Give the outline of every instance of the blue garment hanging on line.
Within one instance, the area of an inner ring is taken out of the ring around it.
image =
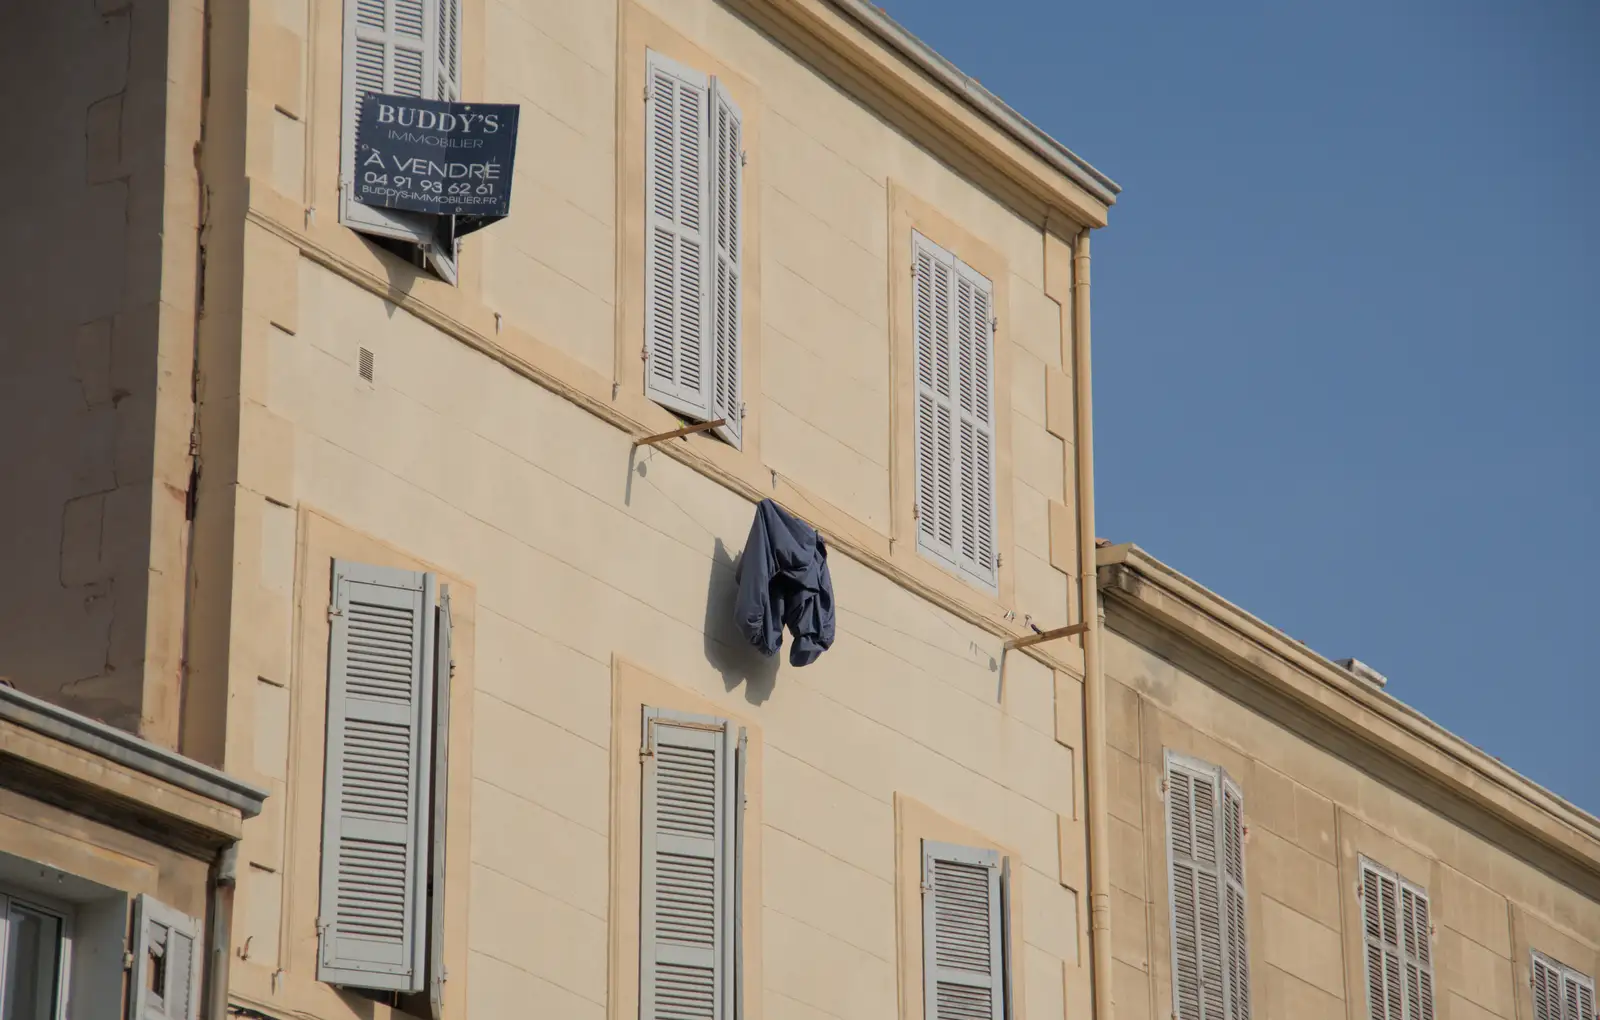
[[[735,608],[737,625],[748,641],[764,655],[775,655],[781,646],[783,626],[787,625],[792,635],[790,661],[793,666],[807,666],[832,644],[835,631],[833,591],[825,544],[814,528],[785,511],[769,498],[759,503],[738,569],[739,586]]]

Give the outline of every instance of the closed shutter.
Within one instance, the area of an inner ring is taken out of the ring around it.
[[[446,856],[448,825],[449,747],[451,683],[453,674],[452,621],[448,586],[441,586],[437,616],[434,666],[434,698],[433,777],[428,898],[429,928],[428,963],[428,987],[433,1020],[443,1020],[444,985],[447,977],[444,961],[445,928]]]
[[[459,101],[462,93],[460,47],[462,0],[430,0],[436,10],[434,39],[433,98],[445,101]],[[425,249],[428,265],[439,277],[451,284],[456,284],[459,249],[454,216],[433,216],[432,235]]]
[[[1224,951],[1227,988],[1227,1020],[1250,1020],[1248,929],[1245,892],[1243,839],[1244,833],[1242,792],[1232,780],[1223,774],[1221,781],[1223,811],[1221,821]]]
[[[1433,1020],[1435,1014],[1431,952],[1431,922],[1428,896],[1421,888],[1402,880],[1400,886],[1402,945],[1404,957],[1404,982],[1408,1020]]]
[[[1532,980],[1533,1020],[1596,1020],[1595,984],[1594,979],[1535,951],[1532,955]]]
[[[725,418],[726,424],[715,431],[738,449],[742,443],[741,344],[741,226],[743,161],[741,113],[725,87],[715,79],[711,80],[710,147],[711,212],[713,217],[710,340],[713,363],[709,418]]]
[[[1173,926],[1172,957],[1174,1012],[1175,1020],[1248,1020],[1251,1015],[1242,790],[1218,767],[1168,751],[1166,758],[1166,790],[1169,879]]]
[[[420,244],[431,244],[436,231],[435,217],[365,205],[353,198],[353,187],[358,174],[356,137],[362,103],[367,95],[377,93],[438,99],[437,55],[434,40],[438,30],[440,0],[344,0],[343,79],[341,140],[341,222],[353,229]]]
[[[134,904],[134,972],[132,976],[133,1020],[197,1020],[199,1011],[201,923],[145,894],[139,894]]]
[[[959,562],[961,569],[982,586],[995,588],[996,545],[995,440],[993,397],[993,350],[994,324],[991,282],[957,260],[955,277],[956,371],[958,402],[958,477],[960,497],[960,533]]]
[[[736,946],[733,890],[736,882],[736,817],[733,737],[726,721],[645,709],[641,829],[641,1020],[734,1020]]]
[[[711,230],[707,165],[710,142],[707,76],[653,51],[648,54],[648,84],[646,118],[646,281],[645,318],[646,394],[679,413],[704,420],[711,415],[713,358],[707,350]]]
[[[953,257],[920,234],[913,233],[914,307],[916,354],[916,452],[918,545],[953,568],[957,562],[955,451],[956,408],[951,309],[955,273]]]
[[[1435,1013],[1431,943],[1430,903],[1425,891],[1385,868],[1363,857],[1360,863],[1364,953],[1368,992],[1368,1012],[1370,1020],[1433,1020]]]
[[[329,678],[319,934],[318,980],[355,987],[412,992],[423,988],[425,967],[427,825],[424,812],[429,799],[433,701],[435,579],[429,574],[335,561],[330,616]]]
[[[991,282],[919,233],[913,232],[914,314],[916,351],[916,448],[918,546],[988,590],[996,589],[998,560],[995,467],[996,452],[993,365],[994,310]]]
[[[922,852],[924,1020],[1004,1020],[1006,972],[1001,861],[997,851],[924,841]]]

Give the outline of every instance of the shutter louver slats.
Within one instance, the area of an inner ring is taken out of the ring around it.
[[[923,848],[923,918],[924,1020],[1004,1020],[1005,971],[1008,966],[1004,953],[1000,856],[996,851],[925,842]]]
[[[713,78],[711,89],[712,105],[712,199],[714,266],[711,292],[713,377],[710,418],[725,418],[726,424],[715,431],[738,449],[742,442],[740,251],[741,246],[742,168],[742,115],[726,88]]]
[[[181,913],[146,894],[141,894],[134,900],[132,998],[130,1014],[136,1020],[197,1020],[199,1013],[200,955],[197,945],[202,929],[199,921]]]
[[[1433,1020],[1435,1013],[1434,980],[1431,963],[1431,930],[1429,901],[1425,891],[1362,857],[1360,895],[1362,900],[1364,953],[1368,991],[1369,1014],[1372,1020]]]
[[[918,542],[921,548],[991,591],[996,587],[997,550],[996,543],[995,449],[993,411],[991,283],[920,234],[913,232],[913,286],[916,369],[916,451]]]
[[[710,196],[706,160],[711,144],[708,120],[710,82],[705,76],[652,51],[648,55],[648,101],[646,143],[647,230],[646,243],[646,393],[676,412],[704,420],[711,415],[714,355],[707,351],[707,317],[715,312],[710,308],[711,236],[705,212]]]
[[[645,717],[646,754],[642,812],[641,875],[641,1016],[647,1020],[732,1020],[734,906],[731,893],[736,877],[733,750],[729,728],[721,721],[672,716],[650,708]]]
[[[1531,983],[1532,987],[1533,1020],[1596,1020],[1595,982],[1592,978],[1536,951],[1532,955]]]
[[[459,0],[344,0],[344,60],[341,138],[341,221],[354,229],[419,244],[426,244],[433,238],[435,217],[365,205],[353,199],[353,185],[356,175],[356,135],[363,103],[369,94],[381,93],[428,98],[443,98],[435,84],[435,49],[443,16],[439,5],[459,4]]]
[[[1172,957],[1174,1016],[1178,1020],[1247,1020],[1251,1017],[1243,836],[1243,800],[1241,790],[1218,768],[1168,752],[1166,764],[1167,833],[1173,932]]]
[[[337,561],[334,571],[330,640],[318,979],[334,984],[409,992],[421,990],[426,961],[424,930],[429,837],[424,812],[433,792],[430,782],[434,676],[434,582],[431,575]]]

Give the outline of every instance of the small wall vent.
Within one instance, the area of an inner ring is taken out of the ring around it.
[[[358,365],[360,377],[370,382],[374,377],[374,353],[368,349],[363,347],[359,349]]]

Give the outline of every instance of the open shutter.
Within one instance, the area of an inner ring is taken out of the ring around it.
[[[432,98],[444,101],[459,101],[461,97],[461,61],[460,56],[461,0],[429,0],[435,6],[434,61],[433,74],[434,90]],[[459,245],[453,216],[435,216],[431,238],[424,251],[430,268],[442,279],[453,285],[457,282]]]
[[[956,332],[955,382],[957,387],[959,528],[958,560],[961,570],[982,586],[993,589],[996,585],[995,433],[993,399],[993,358],[994,316],[991,282],[957,259],[954,263],[954,320]]]
[[[1223,810],[1218,769],[1169,753],[1166,760],[1168,857],[1173,918],[1173,987],[1175,1020],[1223,1020],[1227,1016],[1228,976],[1220,837]]]
[[[1402,980],[1402,967],[1400,947],[1401,929],[1398,879],[1391,872],[1363,858],[1361,862],[1361,893],[1364,924],[1363,932],[1365,965],[1367,975],[1369,1020],[1406,1020]]]
[[[361,105],[367,95],[377,93],[438,99],[434,35],[438,32],[438,0],[344,0],[340,221],[355,230],[431,246],[437,228],[433,216],[369,206],[354,199],[354,184],[358,174],[356,141]]]
[[[1005,1013],[1005,973],[1000,856],[996,851],[925,841],[922,853],[924,1020],[1003,1020]]]
[[[336,560],[330,621],[329,677],[319,933],[318,980],[340,985],[407,992],[422,990],[425,970],[427,824],[425,810],[429,800],[433,704],[435,579],[432,575]]]
[[[441,586],[436,618],[435,660],[433,665],[434,691],[433,775],[428,900],[429,928],[428,957],[428,989],[433,1020],[443,1020],[444,983],[448,977],[444,961],[445,925],[446,859],[448,820],[449,745],[451,682],[453,671],[452,624],[448,586]]]
[[[733,890],[735,875],[733,788],[735,781],[729,727],[723,720],[645,709],[641,833],[641,1020],[733,1020]]]
[[[134,903],[134,971],[132,976],[133,1020],[198,1020],[201,948],[201,925],[199,921],[181,913],[145,894],[139,894]]]
[[[716,430],[717,434],[739,449],[742,441],[741,346],[741,226],[743,161],[741,113],[724,85],[712,78],[710,117],[710,172],[712,224],[711,333],[712,373],[710,418],[725,418],[727,423]]]
[[[744,1013],[743,901],[742,897],[744,866],[746,785],[748,762],[748,744],[746,730],[741,726],[738,735],[735,763],[733,809],[734,847],[734,860],[730,880],[732,906],[733,960],[733,987],[732,1020],[742,1020]]]
[[[707,161],[709,145],[708,77],[655,52],[649,51],[646,123],[646,204],[647,208],[645,342],[647,395],[671,409],[702,420],[711,416],[713,358],[707,350],[711,245]]]
[[[913,232],[914,310],[916,345],[916,508],[919,547],[952,567],[956,566],[956,516],[954,362],[952,348],[952,296],[955,274],[953,257],[917,232]]]
[[[1251,1020],[1248,934],[1245,892],[1243,798],[1241,789],[1229,778],[1222,774],[1220,783],[1222,794],[1221,864],[1223,896],[1224,946],[1228,1020]]]

